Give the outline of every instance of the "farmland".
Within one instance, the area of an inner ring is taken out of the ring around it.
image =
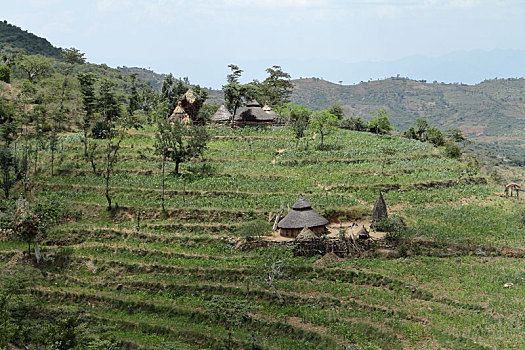
[[[81,156],[83,147],[79,133],[61,134],[55,176],[51,177],[48,167],[50,154],[41,155],[39,176],[34,179],[33,193],[37,201],[51,203],[69,219],[49,229],[41,245],[45,262],[33,269],[43,276],[26,290],[37,302],[28,322],[77,315],[95,332],[110,335],[129,348],[218,349],[224,348],[305,349],[400,349],[445,348],[460,349],[525,348],[523,308],[525,281],[521,258],[492,253],[525,247],[525,226],[521,223],[522,201],[498,196],[503,188],[478,171],[473,163],[446,158],[443,150],[422,142],[397,137],[338,130],[326,138],[326,149],[317,149],[318,140],[302,140],[297,148],[290,128],[237,129],[209,128],[212,138],[202,159],[182,164],[182,176],[168,175],[166,182],[166,212],[162,214],[160,202],[161,187],[160,158],[154,154],[153,127],[132,131],[124,143],[110,186],[116,207],[107,212],[103,178],[92,175],[90,166]],[[367,219],[381,189],[392,216],[404,218],[408,228],[400,238],[407,243],[394,259],[379,255],[350,258],[334,264],[318,264],[319,257],[289,257],[285,249],[265,248],[250,250],[235,249],[233,242],[253,239],[271,232],[270,218],[283,205],[290,208],[300,192],[311,202],[314,208],[334,222]],[[261,269],[275,253],[286,257],[283,276],[275,283],[285,302],[260,278]],[[8,270],[27,244],[8,235],[0,241],[1,268]],[[424,254],[412,242],[429,242],[446,247],[457,245],[469,248],[468,253],[451,250],[450,255]],[[396,151],[385,156],[385,146]]]

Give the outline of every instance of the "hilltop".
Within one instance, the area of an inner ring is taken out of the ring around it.
[[[5,50],[14,52],[22,50],[27,54],[33,55],[34,54],[39,54],[50,57],[56,58],[60,58],[61,49],[54,46],[46,39],[37,36],[14,25],[8,23],[5,20],[0,22],[0,42],[2,50]]]

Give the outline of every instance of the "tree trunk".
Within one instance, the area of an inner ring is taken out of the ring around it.
[[[88,147],[87,134],[88,132],[87,127],[84,126],[83,130],[84,132],[84,137],[83,141],[84,145],[84,156],[87,157],[88,155]]]
[[[180,159],[176,159],[175,164],[175,174],[178,175],[179,175],[179,169]]]
[[[34,167],[34,171],[35,175],[37,173],[37,169],[38,155],[38,146],[35,146],[35,158]]]
[[[54,147],[52,147],[51,150],[51,177],[55,176],[54,175]]]
[[[164,214],[165,210],[164,202],[165,196],[165,161],[166,157],[167,156],[163,155],[162,162],[162,194],[161,199],[162,211]]]
[[[28,242],[28,256],[32,255],[31,254],[31,239],[29,239]]]
[[[105,196],[107,200],[108,204],[108,206],[107,210],[110,211],[111,209],[111,199],[109,193],[109,182],[111,167],[111,163],[110,165],[111,159],[111,138],[109,138],[108,141],[107,157],[106,162],[105,181]]]

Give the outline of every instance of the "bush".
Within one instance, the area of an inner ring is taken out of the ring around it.
[[[382,219],[378,222],[373,223],[371,226],[374,230],[383,232],[392,233],[397,233],[401,232],[405,230],[407,226],[403,219],[403,218],[395,216],[391,216]]]
[[[108,122],[104,121],[98,121],[96,122],[95,122],[92,128],[91,133],[92,137],[96,139],[101,139],[105,138],[108,134],[110,130],[110,126]]]
[[[354,116],[350,117],[351,118],[341,120],[339,124],[339,128],[357,131],[366,131],[367,129],[366,123],[364,123],[362,119],[359,117],[352,117]]]
[[[458,144],[452,141],[446,141],[444,145],[445,145],[445,154],[449,157],[454,159],[458,159],[461,155],[462,153],[460,148]]]
[[[445,142],[445,139],[441,130],[437,128],[430,126],[427,130],[425,136],[427,141],[431,143],[436,147],[443,146]]]
[[[4,81],[6,83],[10,83],[10,75],[11,71],[9,67],[5,65],[1,65],[0,68],[0,81]]]

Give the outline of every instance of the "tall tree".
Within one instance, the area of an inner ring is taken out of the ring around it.
[[[63,62],[61,65],[61,67],[64,73],[64,77],[62,85],[61,92],[59,107],[58,112],[61,118],[64,112],[64,102],[67,89],[68,85],[68,76],[72,73],[73,69],[76,64],[81,64],[85,62],[84,53],[81,53],[78,49],[72,48],[67,49],[63,49],[61,56],[62,56]]]
[[[88,133],[91,126],[96,108],[96,100],[94,84],[95,82],[95,76],[91,73],[87,73],[83,74],[79,74],[77,78],[80,83],[80,91],[82,95],[82,100],[84,113],[82,121],[83,136],[84,150],[84,156],[87,157],[88,155]]]
[[[118,160],[118,150],[119,152],[121,142],[124,136],[124,130],[127,126],[126,123],[126,119],[122,117],[121,106],[113,90],[114,86],[112,82],[104,80],[101,85],[97,102],[98,110],[103,119],[108,124],[108,129],[104,136],[107,144],[104,155],[103,168],[103,176],[105,180],[105,195],[108,205],[108,210],[112,210],[112,200],[109,189],[109,183],[113,168]]]
[[[372,117],[368,122],[367,126],[370,132],[378,134],[388,134],[396,128],[390,123],[390,118],[387,113],[385,109],[380,109],[372,112],[371,111]]]
[[[264,80],[260,86],[262,95],[265,101],[260,101],[261,103],[268,102],[273,107],[282,106],[287,103],[289,103],[293,89],[293,85],[290,80],[291,77],[289,73],[284,72],[280,66],[276,65],[266,69],[269,76]]]
[[[11,149],[5,146],[0,146],[0,185],[4,193],[5,199],[9,199],[10,190],[16,182],[20,180],[24,177],[27,170],[27,162],[24,163],[23,159],[18,159]]]
[[[222,86],[222,89],[224,93],[225,103],[225,107],[229,110],[232,115],[231,124],[233,128],[233,125],[235,116],[238,109],[243,106],[244,102],[244,98],[246,93],[246,86],[239,83],[239,79],[241,76],[243,71],[237,65],[231,64],[227,66],[231,69],[231,73],[227,75],[227,84]]]

